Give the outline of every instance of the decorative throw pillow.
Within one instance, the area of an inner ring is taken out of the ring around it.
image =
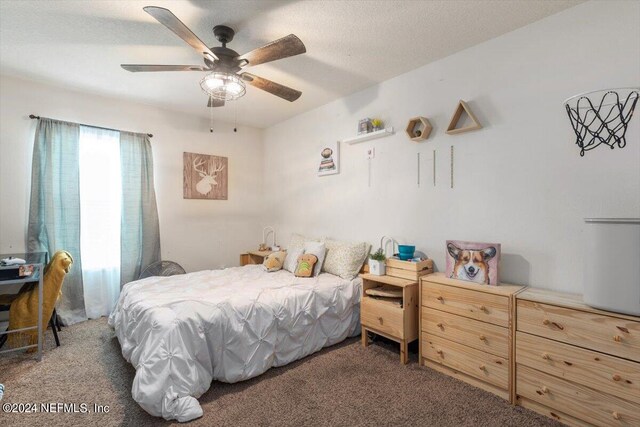
[[[264,258],[263,265],[267,272],[272,272],[279,271],[283,266],[286,256],[286,252],[282,251],[274,252],[270,254]]]
[[[311,254],[303,254],[298,257],[297,264],[295,272],[295,277],[312,277],[313,275],[314,265],[317,263],[318,259],[315,255]]]
[[[344,279],[350,280],[356,277],[365,261],[370,249],[370,245],[366,242],[358,243],[351,243],[327,239],[325,242],[326,248],[326,254],[324,264],[322,271],[339,276]]]
[[[314,277],[320,274],[321,268],[323,264],[325,258],[326,252],[326,247],[323,242],[309,241],[304,242],[304,254],[311,254],[315,255],[318,259],[313,272]]]

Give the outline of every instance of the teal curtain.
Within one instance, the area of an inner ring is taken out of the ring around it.
[[[127,132],[120,132],[120,143],[122,186],[121,246],[121,285],[137,279],[143,269],[153,262],[160,261],[160,235],[153,175],[153,159],[150,141],[147,135]]]
[[[30,252],[45,251],[52,255],[58,250],[65,250],[72,254],[74,261],[73,267],[65,279],[62,296],[56,310],[65,324],[71,324],[86,319],[82,278],[82,271],[80,235],[80,197],[79,174],[79,125],[42,118],[38,120],[34,143],[30,205],[27,236],[27,247]]]

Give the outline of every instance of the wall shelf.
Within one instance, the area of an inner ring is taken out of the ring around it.
[[[409,120],[407,125],[406,130],[407,135],[412,141],[417,142],[427,139],[432,131],[432,127],[430,123],[427,118],[423,117],[415,117]]]
[[[387,128],[376,131],[371,132],[342,140],[343,143],[351,144],[355,144],[391,135],[395,132],[392,126]]]

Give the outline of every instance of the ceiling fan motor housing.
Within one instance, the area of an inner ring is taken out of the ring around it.
[[[238,59],[238,53],[232,49],[222,46],[210,47],[210,50],[220,59],[216,60],[212,60],[205,57],[204,62],[210,68],[216,71],[234,73],[239,72],[245,61]]]

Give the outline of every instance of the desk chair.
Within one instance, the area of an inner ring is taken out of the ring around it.
[[[61,331],[56,312],[55,305],[60,296],[65,276],[69,271],[73,262],[72,256],[67,251],[57,251],[44,270],[42,310],[43,308],[43,319],[49,319],[48,324],[52,329],[57,346],[61,346],[57,332]],[[9,311],[9,330],[19,329],[33,325],[34,308],[34,303],[37,307],[37,295],[32,294],[37,291],[37,286],[25,285],[17,295],[0,295],[0,311]],[[7,339],[13,347],[22,338],[13,333],[10,337],[4,335],[0,337],[0,348]],[[37,339],[37,332],[33,331],[23,332],[16,333],[32,341]],[[42,328],[46,331],[46,324]]]

